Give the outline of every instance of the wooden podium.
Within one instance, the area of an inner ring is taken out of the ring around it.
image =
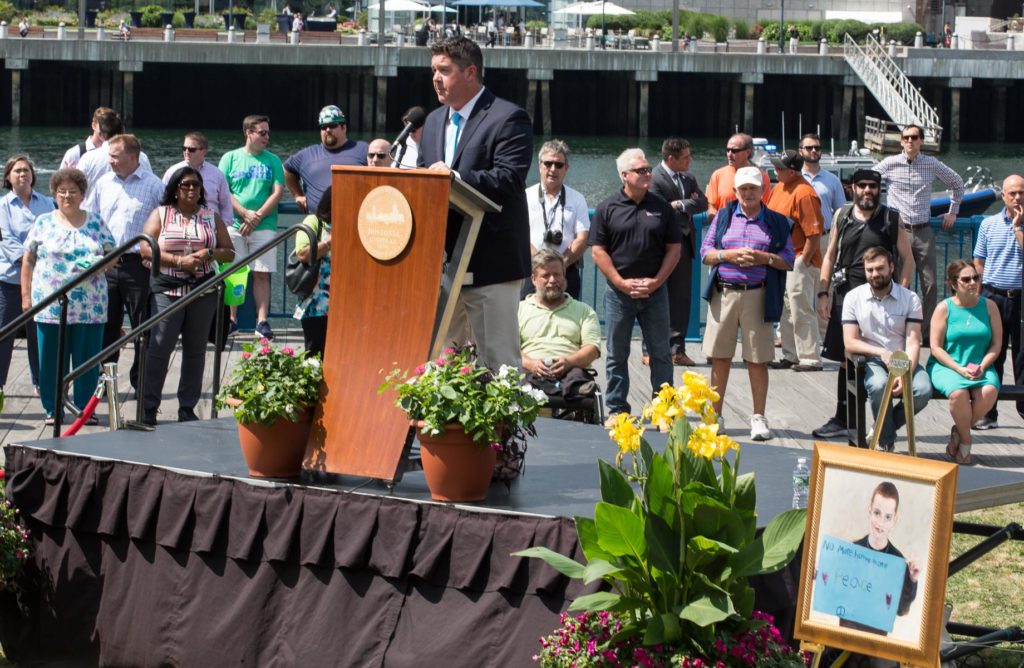
[[[331,292],[321,400],[316,412],[303,466],[310,474],[342,474],[398,482],[406,468],[413,432],[404,413],[394,405],[395,393],[377,391],[391,369],[410,370],[440,354],[484,213],[501,208],[447,171],[333,166],[332,171]],[[451,259],[444,256],[449,215],[462,221]]]

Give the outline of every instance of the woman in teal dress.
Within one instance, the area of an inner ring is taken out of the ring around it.
[[[931,356],[927,365],[933,387],[949,398],[949,409],[954,423],[945,453],[958,464],[971,465],[971,426],[985,415],[995,404],[1000,384],[1000,374],[993,366],[998,355],[1002,336],[1002,324],[996,305],[991,300],[980,297],[980,278],[973,265],[965,260],[955,260],[947,266],[947,280],[952,296],[937,305],[931,321]]]

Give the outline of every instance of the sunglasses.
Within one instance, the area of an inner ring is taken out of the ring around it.
[[[959,282],[966,284],[971,284],[976,282],[980,279],[976,273],[976,275],[959,277]]]
[[[808,145],[810,146],[805,146],[801,147],[802,150],[811,151],[821,151],[821,146],[819,145]]]
[[[738,153],[749,149],[745,148],[736,148],[726,147],[726,152],[730,154],[734,153]]]
[[[639,175],[648,175],[652,174],[653,169],[650,167],[642,167],[626,170],[626,173],[633,173]]]
[[[542,165],[546,168],[550,168],[561,169],[565,167],[565,163],[560,161],[542,161]]]
[[[183,181],[178,184],[178,189],[189,190],[197,190],[201,188],[201,184],[197,181]]]
[[[922,137],[921,136],[917,134],[913,134],[915,135],[902,135],[901,138],[904,141],[914,141],[918,140]]]
[[[876,190],[880,187],[878,183],[872,182],[860,182],[855,184],[856,187],[860,189],[872,189]]]
[[[250,132],[257,135],[261,137],[267,137],[271,134],[269,130],[255,130]]]
[[[368,152],[368,158],[381,159],[386,159],[390,157],[390,154],[386,152]]]
[[[326,123],[319,126],[321,131],[326,130],[332,130],[338,128],[342,124],[335,122],[330,123]]]
[[[63,198],[69,198],[79,196],[82,194],[80,190],[71,190],[61,189],[56,191],[56,195]]]
[[[203,147],[199,147],[183,146],[182,149],[183,151],[191,154],[192,153],[200,151],[205,149]]]

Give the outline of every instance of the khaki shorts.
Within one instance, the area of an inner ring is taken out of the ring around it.
[[[766,363],[774,359],[773,324],[764,320],[765,288],[744,291],[726,288],[719,290],[713,287],[707,314],[707,322],[702,350],[706,357],[733,359],[737,341],[736,331],[740,330],[743,361],[753,363]]]
[[[235,226],[229,226],[228,231],[235,250],[235,258],[242,258],[255,251],[273,240],[276,235],[276,230],[255,230],[247,236],[243,236]],[[277,247],[255,258],[249,265],[251,270],[257,272],[272,273],[276,272],[276,263]]]

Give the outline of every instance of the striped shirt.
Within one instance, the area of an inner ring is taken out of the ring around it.
[[[761,208],[756,216],[749,218],[738,205],[722,240],[722,249],[750,248],[755,250],[768,251],[771,242],[770,229],[763,215],[764,207]],[[756,265],[745,267],[725,261],[719,264],[719,280],[729,283],[753,285],[764,283],[767,276],[767,265]],[[709,254],[715,254],[719,252],[715,245],[717,226],[724,216],[724,209],[722,214],[716,216],[703,240],[700,251],[702,259]],[[791,236],[787,235],[786,247],[777,254],[790,266],[794,264],[795,254]]]
[[[956,172],[932,156],[920,153],[912,162],[902,153],[883,159],[873,168],[881,174],[887,189],[887,205],[900,212],[902,221],[906,225],[920,225],[928,222],[931,215],[932,184],[937,179],[951,191],[949,213],[957,214],[964,195],[964,182]]]
[[[1022,273],[1022,250],[1015,238],[1011,219],[1007,217],[1005,207],[1001,212],[985,218],[980,225],[973,257],[984,261],[983,283],[1003,290],[1020,289]]]
[[[115,246],[119,246],[132,237],[141,233],[149,214],[157,207],[164,191],[164,183],[151,172],[140,165],[136,170],[123,180],[112,171],[105,174],[90,189],[83,208],[100,214],[113,236]],[[128,252],[138,252],[137,244]]]
[[[923,311],[921,302],[916,293],[893,282],[889,293],[881,298],[875,297],[870,284],[861,285],[847,293],[843,301],[842,318],[842,325],[854,324],[859,326],[861,339],[873,345],[881,347],[889,351],[905,350],[907,325],[915,323],[921,325],[923,318]]]
[[[170,206],[159,208],[161,219],[161,229],[158,241],[162,253],[170,253],[174,255],[187,255],[204,248],[214,249],[217,245],[214,210],[203,207],[187,219],[176,207]],[[188,279],[215,271],[216,265],[211,259],[207,261],[200,274],[179,270],[174,267],[160,266],[160,273],[176,278]],[[184,286],[166,290],[168,296],[182,296],[185,292]]]

